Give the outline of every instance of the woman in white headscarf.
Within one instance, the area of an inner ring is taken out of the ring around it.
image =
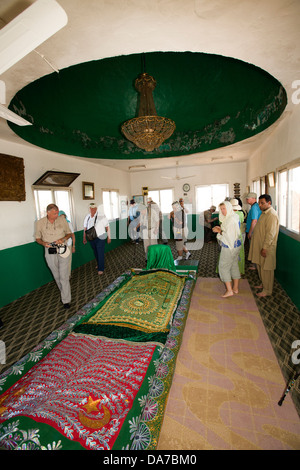
[[[219,271],[220,279],[225,283],[226,291],[222,297],[228,297],[238,293],[238,286],[240,277],[241,277],[238,263],[239,259],[239,254],[241,247],[241,235],[238,215],[233,210],[233,208],[229,201],[224,201],[219,206],[220,210],[219,215],[219,219],[221,226],[214,227],[213,230],[216,234],[221,246],[221,251],[219,261]]]

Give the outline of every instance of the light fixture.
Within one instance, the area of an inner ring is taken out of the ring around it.
[[[227,160],[225,159],[233,160],[233,156],[223,156],[219,157],[213,157],[211,158],[211,162],[217,161],[220,160]]]
[[[62,7],[54,0],[37,0],[9,23],[0,30],[0,74],[2,74],[20,60],[42,43],[53,35],[67,24],[68,18]]]
[[[132,165],[134,166],[129,166],[128,169],[130,170],[134,170],[138,169],[136,170],[142,169],[146,169],[146,165]]]
[[[122,132],[128,140],[132,141],[136,146],[148,152],[150,152],[157,148],[168,138],[172,135],[176,127],[174,121],[168,118],[157,116],[152,93],[156,86],[156,80],[146,72],[142,72],[135,81],[135,87],[140,94],[140,100],[138,116],[137,117],[125,122],[121,127]]]

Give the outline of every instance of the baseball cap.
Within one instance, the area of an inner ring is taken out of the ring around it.
[[[246,199],[250,198],[254,198],[257,199],[257,194],[254,192],[250,192],[246,195]]]

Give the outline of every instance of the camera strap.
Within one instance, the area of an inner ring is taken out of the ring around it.
[[[95,226],[97,219],[97,215],[99,214],[96,214],[94,222],[94,226]],[[87,225],[88,227],[88,223],[91,217],[90,215],[87,221]]]

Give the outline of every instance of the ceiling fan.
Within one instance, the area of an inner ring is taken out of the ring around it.
[[[164,179],[175,180],[179,180],[193,177],[196,175],[184,176],[182,177],[178,176],[178,160],[176,163],[176,175],[175,177],[167,176],[162,176],[160,177]]]
[[[68,19],[66,13],[58,3],[54,0],[38,0],[0,30],[0,75],[16,63],[67,24]],[[4,106],[5,98],[3,91],[2,92],[0,102],[0,117],[13,122],[19,125],[31,125],[33,124],[24,119]],[[1,83],[3,90],[3,82]]]

